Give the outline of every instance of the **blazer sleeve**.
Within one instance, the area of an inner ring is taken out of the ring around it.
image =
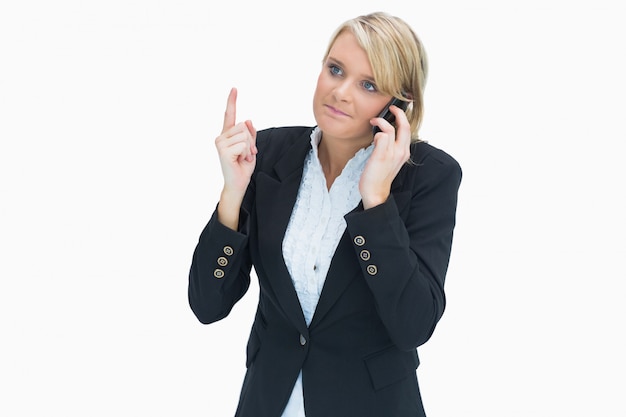
[[[190,307],[200,322],[207,324],[220,320],[228,315],[236,302],[240,300],[247,291],[250,284],[250,273],[252,264],[248,248],[251,195],[253,195],[254,183],[252,180],[242,204],[239,223],[237,232],[223,225],[217,218],[217,210],[214,211],[208,223],[201,233],[193,255],[189,275],[188,296]]]
[[[397,195],[411,193],[407,216],[401,216],[393,193],[382,205],[365,210],[356,210],[346,215],[347,228],[362,269],[363,276],[372,292],[375,300],[377,311],[393,342],[399,349],[406,350],[414,349],[429,339],[445,308],[444,282],[450,255],[455,221],[458,189],[461,179],[461,168],[454,159],[442,151],[434,150],[415,166],[410,167],[410,180],[404,179],[410,186],[410,191],[404,190]]]
[[[235,231],[218,222],[216,209],[201,234],[193,255],[189,276],[188,295],[190,307],[200,322],[207,324],[217,321],[227,316],[236,302],[240,300],[249,288],[252,262],[248,245],[251,225],[251,214],[255,210],[256,180],[257,172],[272,166],[272,162],[281,156],[289,147],[290,140],[298,139],[312,128],[303,126],[299,127],[278,129],[272,128],[258,131],[256,143],[259,150],[255,168],[241,206],[238,229]]]

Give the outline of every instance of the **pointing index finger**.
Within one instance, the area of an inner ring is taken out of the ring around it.
[[[233,87],[230,92],[228,97],[227,104],[224,116],[223,128],[222,133],[226,132],[229,129],[235,125],[236,119],[236,111],[237,89]]]

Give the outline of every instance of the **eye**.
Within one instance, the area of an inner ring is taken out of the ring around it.
[[[376,92],[377,90],[376,85],[373,83],[369,81],[363,81],[362,84],[363,88],[364,88],[368,91],[372,92]]]
[[[335,76],[339,76],[343,75],[343,71],[341,68],[334,64],[328,64],[329,72],[330,70],[331,75]]]

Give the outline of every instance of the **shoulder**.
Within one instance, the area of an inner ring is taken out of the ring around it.
[[[303,126],[288,126],[284,127],[273,127],[257,131],[256,143],[258,151],[257,158],[257,171],[263,171],[271,169],[277,161],[281,160],[283,156],[290,154],[290,159],[299,160],[303,160],[306,153],[310,148],[310,136],[315,127]]]
[[[289,146],[300,140],[308,140],[314,127],[302,126],[288,126],[284,127],[273,127],[261,130],[257,132],[257,147],[260,149],[284,148]]]
[[[458,161],[452,156],[443,150],[432,145],[426,142],[419,142],[411,145],[411,160],[402,168],[401,175],[403,180],[407,180],[415,185],[419,184],[424,185],[428,184],[433,185],[442,182],[446,182],[453,186],[459,187],[462,175],[462,170]]]
[[[426,142],[419,142],[411,145],[411,158],[416,164],[435,163],[451,167],[460,170],[460,165],[454,157],[442,150]]]

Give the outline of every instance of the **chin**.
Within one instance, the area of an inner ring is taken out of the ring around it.
[[[318,127],[326,134],[330,136],[337,137],[346,137],[347,129],[339,127],[336,123],[320,120],[318,122]]]
[[[350,136],[350,132],[353,132],[347,124],[322,114],[321,117],[316,116],[316,121],[319,128],[325,133],[332,136],[341,137]]]

